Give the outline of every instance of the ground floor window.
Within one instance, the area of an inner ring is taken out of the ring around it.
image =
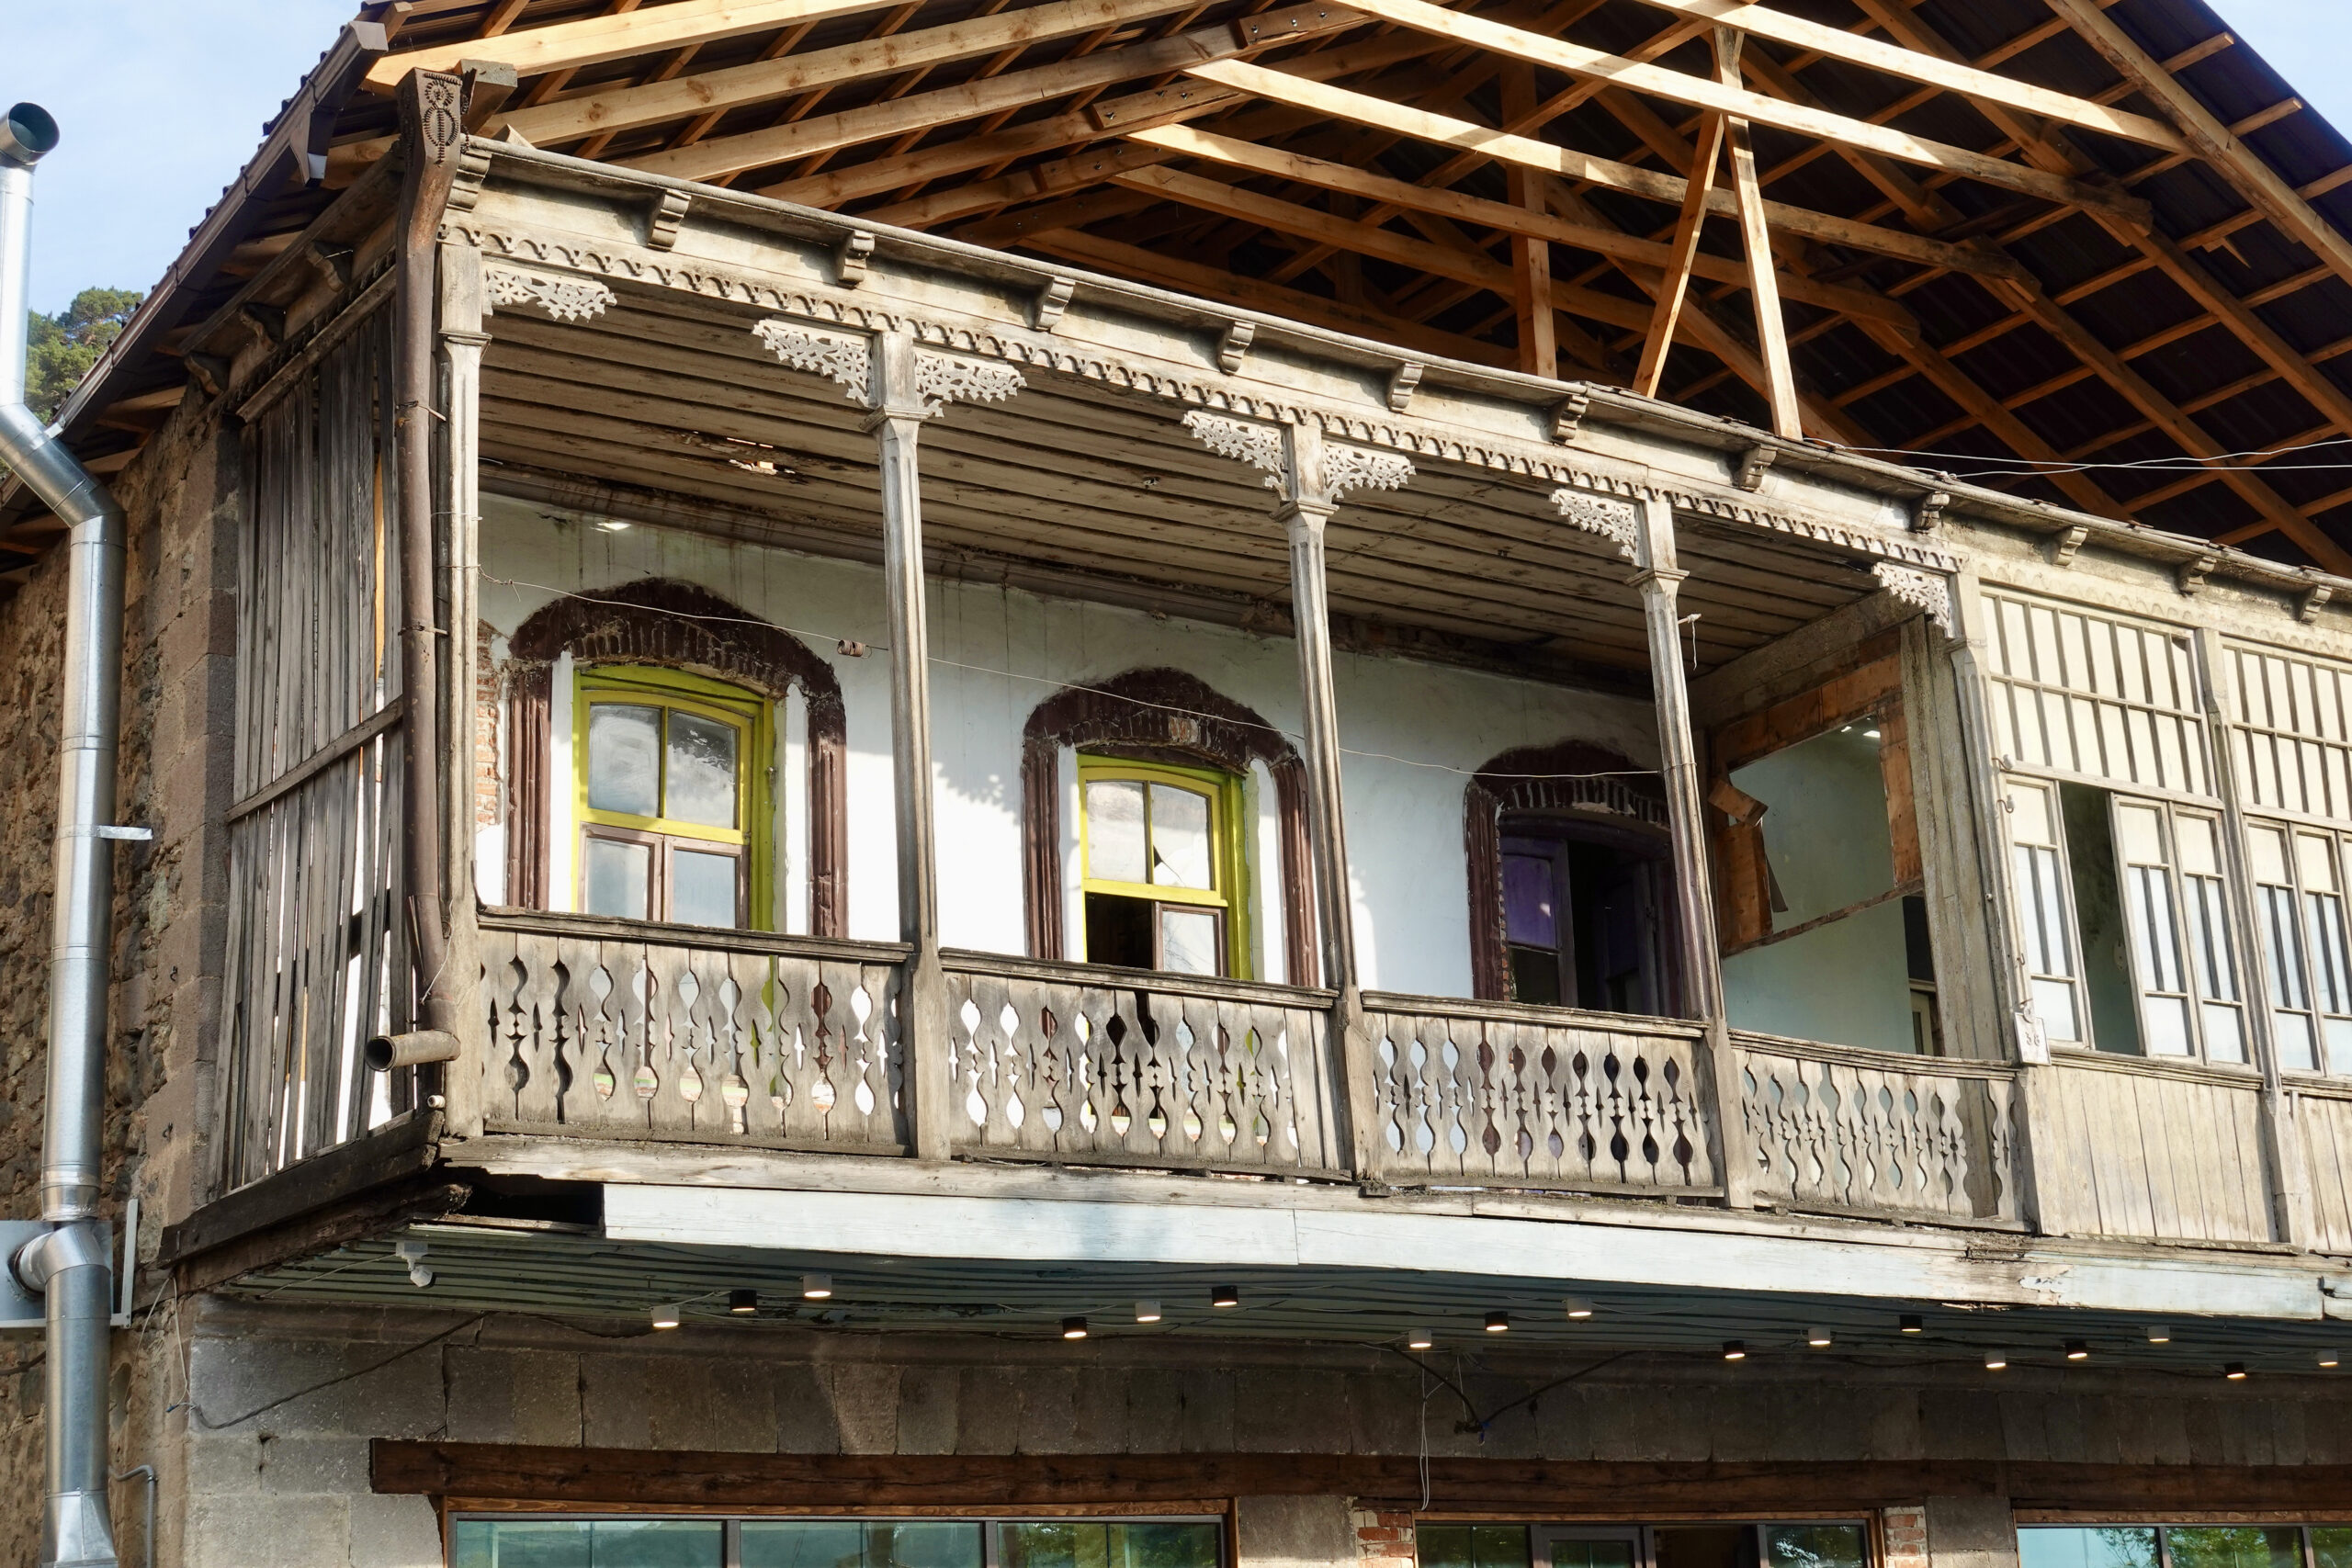
[[[1424,1523],[1417,1528],[1418,1568],[1869,1568],[1867,1527],[1857,1521],[1806,1521],[1575,1526]],[[2075,1565],[2070,1568],[2129,1568],[2124,1564]],[[2347,1564],[2324,1564],[2321,1568],[2352,1568]]]
[[[450,1526],[454,1568],[1222,1568],[1223,1522],[1210,1518],[1003,1520],[968,1519],[885,1520],[753,1517],[548,1517],[530,1516],[458,1516]]]
[[[2249,1524],[2160,1526],[2133,1523],[2058,1527],[2030,1527],[2019,1529],[2019,1568],[2352,1568],[2352,1525],[2311,1526]]]

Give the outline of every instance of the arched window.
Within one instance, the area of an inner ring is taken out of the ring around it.
[[[528,617],[511,636],[507,694],[507,901],[528,908],[547,908],[553,855],[571,857],[581,909],[632,916],[639,886],[647,919],[763,925],[779,847],[766,841],[775,818],[766,795],[777,707],[797,688],[807,711],[808,931],[822,937],[846,935],[845,709],[832,666],[796,637],[704,588],[673,579],[647,579],[553,601]],[[552,677],[558,659],[573,659],[571,778],[550,780]],[[551,843],[553,790],[566,789],[578,830],[566,844]],[[703,919],[724,908],[730,870],[737,914],[724,921]],[[731,795],[733,826],[718,823]]]
[[[1483,767],[1465,791],[1465,841],[1468,853],[1474,984],[1479,998],[1655,1016],[1679,1011],[1679,980],[1673,963],[1671,847],[1664,800],[1656,780],[1613,750],[1579,741],[1505,752]]]
[[[1317,973],[1303,765],[1294,747],[1261,716],[1180,670],[1139,669],[1056,695],[1035,709],[1026,724],[1022,764],[1025,913],[1031,955],[1245,976],[1254,939],[1249,928],[1250,886],[1261,886],[1269,912],[1280,908],[1282,978],[1295,986],[1314,986]],[[1076,887],[1083,900],[1082,953],[1069,953],[1065,921],[1065,840],[1061,753],[1070,750],[1080,784]],[[1262,767],[1275,795],[1274,853],[1250,856],[1256,832],[1244,808],[1252,767]]]

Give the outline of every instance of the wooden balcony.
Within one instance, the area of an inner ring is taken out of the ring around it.
[[[1240,1172],[1385,1184],[1704,1199],[1725,1194],[1724,1119],[1714,1099],[1706,1028],[1693,1022],[1374,992],[1364,998],[1363,1028],[1372,1064],[1363,1171],[1354,1169],[1351,1102],[1332,992],[969,953],[945,955],[950,1036],[939,1052],[910,1053],[901,1019],[903,947],[501,910],[481,917],[487,1014],[481,1040],[486,1096],[484,1131],[893,1156],[910,1154],[903,1090],[921,1054],[944,1072],[953,1150],[960,1156],[1154,1169]],[[2021,1213],[2013,1066],[1919,1059],[1759,1036],[1732,1040],[1744,1100],[1733,1120],[1767,1205],[1824,1213],[2016,1226]]]

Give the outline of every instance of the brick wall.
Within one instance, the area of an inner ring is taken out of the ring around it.
[[[1414,1516],[1409,1512],[1357,1508],[1351,1513],[1359,1562],[1363,1568],[1414,1568],[1416,1558]]]
[[[1929,1556],[1927,1510],[1923,1505],[1884,1508],[1881,1514],[1881,1550],[1883,1555],[1883,1568],[1928,1568]]]

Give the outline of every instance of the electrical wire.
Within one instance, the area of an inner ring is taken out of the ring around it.
[[[530,590],[577,602],[657,615],[689,621],[751,626],[842,647],[859,646],[871,650],[888,651],[888,645],[848,638],[751,617],[723,616],[672,610],[628,601],[600,598],[548,585],[482,572],[481,579],[505,587]],[[933,656],[928,661],[933,665],[1051,687],[1059,691],[1082,692],[1207,723],[1262,731],[1303,747],[1305,736],[1269,724],[1197,711],[1134,696],[1102,686],[1069,682]],[[1340,746],[1340,754],[1466,777],[1537,781],[1584,781],[1617,778],[1655,778],[1664,776],[1660,769],[1635,769],[1578,773],[1495,773]],[[1691,636],[1695,651],[1696,628]]]
[[[2352,468],[2352,462],[2281,464],[2267,461],[2272,457],[2291,456],[2352,445],[2352,437],[2334,437],[2317,442],[2199,457],[2192,454],[2120,462],[2078,462],[1917,449],[1860,446],[1824,439],[1822,444],[1846,453],[1905,459],[1933,458],[1980,466],[1976,472],[1999,476],[2020,477],[2109,471],[2174,472],[2227,471],[2233,466],[2262,468],[2267,472],[2341,471]],[[1950,477],[1962,478],[1975,476],[1957,473]]]

